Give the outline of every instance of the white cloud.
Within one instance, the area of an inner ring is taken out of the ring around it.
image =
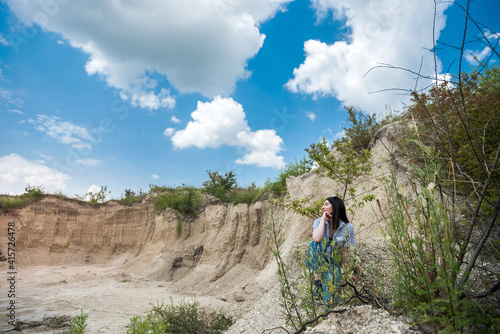
[[[170,109],[174,108],[175,104],[175,100],[170,94],[170,90],[162,88],[159,94],[156,94],[152,91],[146,91],[141,88],[137,88],[130,91],[124,91],[120,93],[121,98],[125,100],[129,100],[133,106],[138,106],[142,108],[147,108],[151,110],[155,110],[159,108],[166,108]]]
[[[144,108],[156,109],[161,107],[172,108],[174,98],[153,90],[144,84],[152,73],[165,76],[171,85],[181,93],[198,92],[209,97],[221,94],[231,94],[237,81],[248,77],[250,73],[246,68],[248,60],[256,55],[262,46],[265,36],[259,32],[259,25],[271,18],[291,0],[238,0],[234,1],[178,0],[160,1],[154,0],[134,1],[102,1],[98,0],[53,2],[52,12],[47,14],[47,19],[43,21],[44,7],[36,0],[7,0],[8,5],[21,21],[29,26],[38,20],[44,30],[59,33],[72,47],[81,49],[90,56],[85,68],[90,75],[97,74],[105,79],[108,85],[117,89],[129,100]]]
[[[40,154],[39,155],[39,156],[46,160],[53,160],[54,158],[54,157],[50,155]]]
[[[237,164],[255,165],[261,167],[272,167],[278,169],[284,167],[285,165],[283,156],[278,156],[277,153],[282,150],[283,140],[276,134],[275,130],[259,130],[255,132],[242,131],[237,134],[238,146],[242,146],[251,152],[243,156],[243,158],[235,160]]]
[[[472,50],[468,49],[464,51],[464,55],[467,62],[472,65],[477,65],[490,55],[492,51],[490,47],[488,46],[487,46],[480,51],[478,50]],[[491,42],[489,43],[495,44],[494,42],[498,39],[500,38],[500,35],[492,32],[490,31],[486,31],[485,33],[485,37]]]
[[[413,89],[415,85],[415,75],[401,70],[387,69],[377,69],[367,73],[371,69],[383,63],[418,71],[423,59],[421,74],[433,76],[434,72],[433,54],[427,50],[432,48],[432,37],[434,6],[434,1],[390,0],[375,1],[357,0],[313,0],[313,5],[317,12],[318,17],[323,18],[333,11],[333,19],[345,19],[349,32],[344,41],[338,41],[330,45],[317,40],[309,40],[304,43],[305,61],[293,71],[293,77],[285,86],[292,92],[308,94],[314,97],[333,96],[347,105],[351,105],[370,113],[383,113],[388,109],[402,109],[401,101],[405,102],[409,101],[409,97],[398,95],[393,92],[370,94],[370,92],[394,88]],[[452,3],[438,4],[436,22],[436,40],[445,25],[446,17],[442,13]],[[425,86],[429,83],[421,80],[419,84]]]
[[[12,113],[14,113],[21,114],[21,115],[25,113],[17,109],[9,109],[8,111]]]
[[[83,196],[83,200],[86,201],[91,201],[93,196],[95,198],[95,194],[96,195],[101,191],[101,187],[94,184],[88,188],[87,193]],[[106,196],[105,200],[109,199],[108,198],[108,194],[106,194]],[[89,195],[91,194],[94,195],[94,196]]]
[[[62,45],[65,43],[61,40],[59,40],[58,39],[57,44]]]
[[[335,140],[339,140],[345,137],[346,133],[345,135],[345,130],[343,130],[339,132],[334,135],[333,138]]]
[[[306,117],[308,117],[313,123],[316,117],[315,113],[311,112],[306,112]]]
[[[179,123],[181,122],[180,119],[176,118],[178,117],[172,116],[171,117],[170,121],[174,123]]]
[[[12,154],[0,157],[0,188],[2,193],[15,194],[22,194],[27,184],[38,186],[43,185],[46,191],[51,192],[59,190],[63,191],[66,187],[65,182],[70,179],[69,175],[57,171],[41,163],[27,160],[17,154],[13,153]]]
[[[8,46],[9,44],[9,43],[5,37],[1,34],[0,35],[0,44],[5,45],[3,46]]]
[[[167,137],[171,137],[173,134],[175,130],[174,128],[167,128],[163,133],[163,135]]]
[[[241,164],[253,164],[262,167],[282,168],[284,166],[283,157],[277,155],[283,148],[283,140],[278,136],[274,130],[259,130],[253,133],[247,123],[242,106],[231,98],[224,98],[217,96],[210,102],[203,103],[199,101],[197,105],[197,109],[191,115],[193,120],[188,123],[185,129],[175,132],[171,138],[174,148],[178,149],[182,149],[193,146],[200,148],[216,148],[225,145],[242,148],[250,152],[235,162]]]
[[[85,127],[63,120],[57,116],[37,115],[37,119],[28,119],[29,123],[33,124],[36,130],[43,132],[48,136],[56,140],[61,143],[70,145],[74,148],[79,149],[86,149],[90,148],[95,140],[90,133]]]
[[[81,159],[75,160],[75,163],[83,165],[92,167],[96,167],[100,165],[102,162],[103,161],[99,160],[88,158],[83,158],[85,159]]]
[[[100,191],[101,191],[101,187],[94,184],[88,188],[87,192],[90,193],[96,194],[97,193]]]
[[[464,50],[464,55],[467,62],[473,65],[476,65],[483,61],[486,57],[490,55],[492,51],[490,47],[486,47],[481,51]]]
[[[156,180],[160,178],[157,174],[152,174],[150,177]]]
[[[22,107],[23,103],[23,101],[21,97],[24,95],[24,92],[20,90],[13,90],[2,88],[0,86],[0,109],[8,110]]]

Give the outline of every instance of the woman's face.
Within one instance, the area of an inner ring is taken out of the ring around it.
[[[322,208],[323,212],[328,212],[326,213],[332,214],[333,212],[333,207],[331,203],[327,200],[325,200],[323,205]]]

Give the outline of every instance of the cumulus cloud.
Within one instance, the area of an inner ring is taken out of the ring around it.
[[[156,180],[160,178],[157,174],[152,174],[150,177]]]
[[[87,193],[83,196],[83,200],[87,201],[91,201],[93,198],[93,196],[95,200],[95,195],[96,195],[100,192],[102,188],[101,187],[94,184],[88,188]],[[108,200],[109,199],[108,197],[109,193],[106,193],[104,200]]]
[[[163,133],[163,135],[167,137],[171,137],[174,133],[175,129],[173,128],[167,128]]]
[[[176,118],[178,117],[172,116],[171,117],[170,121],[174,123],[179,123],[181,122],[180,119]]]
[[[90,193],[96,194],[97,193],[101,191],[101,187],[94,184],[88,188],[87,192]]]
[[[38,186],[43,185],[46,191],[51,192],[59,190],[63,191],[66,187],[65,182],[70,179],[69,175],[57,171],[47,166],[40,162],[29,161],[17,154],[14,153],[0,157],[0,187],[3,193],[16,194],[22,194],[27,184]]]
[[[481,51],[465,50],[464,53],[465,58],[467,62],[473,65],[476,65],[483,61],[486,57],[490,55],[492,51],[489,47],[486,47]]]
[[[492,53],[492,49],[488,46],[485,46],[481,51],[477,50],[472,50],[468,49],[464,51],[464,55],[467,62],[472,65],[477,65],[481,62]],[[485,36],[490,42],[490,43],[495,44],[498,39],[499,39],[500,35],[498,34],[493,33],[490,31],[486,31]]]
[[[422,60],[421,74],[433,76],[434,72],[433,54],[429,51],[433,46],[432,36],[434,7],[433,1],[390,0],[372,1],[358,0],[313,0],[313,5],[320,19],[325,19],[333,12],[333,20],[344,19],[349,30],[345,40],[329,44],[316,40],[309,40],[304,43],[305,61],[293,70],[293,77],[284,85],[292,92],[312,95],[313,97],[334,96],[345,104],[355,106],[370,113],[383,113],[388,109],[401,109],[401,102],[409,102],[409,97],[398,95],[393,92],[370,94],[370,92],[393,88],[412,89],[415,85],[415,75],[400,70],[378,69],[367,72],[382,63],[412,69],[418,71]],[[443,13],[451,3],[438,4],[436,22],[436,40],[445,25],[446,17]],[[442,70],[439,62],[438,71]],[[420,82],[424,86],[428,85],[424,82]]]
[[[134,106],[138,106],[142,108],[147,108],[151,110],[155,110],[159,108],[164,107],[170,109],[174,108],[175,104],[175,100],[170,94],[170,90],[162,88],[159,94],[156,94],[152,91],[144,91],[141,86],[140,88],[135,88],[129,91],[122,91],[120,95],[121,98],[130,102]]]
[[[306,117],[310,119],[313,123],[316,117],[315,113],[311,112],[306,112]]]
[[[265,36],[259,32],[259,25],[271,18],[291,0],[246,0],[238,1],[172,0],[166,1],[146,0],[138,2],[118,0],[109,2],[100,0],[51,2],[53,8],[36,0],[6,0],[9,7],[25,25],[39,24],[44,30],[57,33],[73,47],[81,49],[90,56],[85,68],[89,74],[96,74],[104,78],[109,85],[121,91],[122,96],[143,108],[156,109],[161,107],[172,108],[173,100],[168,91],[160,92],[147,87],[146,80],[151,73],[162,75],[181,93],[198,92],[210,98],[219,94],[231,94],[237,81],[250,75],[246,68],[248,60],[256,55],[264,43]]]
[[[36,130],[43,132],[48,136],[56,140],[61,143],[70,145],[74,148],[78,149],[89,148],[94,140],[87,128],[67,121],[64,121],[60,118],[56,116],[38,115],[36,119],[28,119],[29,123],[33,124]]]
[[[265,167],[282,168],[284,165],[283,157],[277,154],[283,149],[283,139],[276,134],[275,130],[260,130],[253,132],[247,124],[246,117],[242,105],[238,103],[231,98],[225,98],[217,96],[210,102],[203,103],[199,101],[197,105],[197,109],[191,114],[193,120],[188,123],[185,129],[177,131],[173,134],[171,138],[174,148],[179,149],[187,148],[192,146],[200,148],[217,148],[223,145],[246,149],[249,153],[236,161],[236,163],[243,164],[250,164]]]

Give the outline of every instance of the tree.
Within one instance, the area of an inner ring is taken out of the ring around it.
[[[208,194],[216,197],[220,199],[225,202],[230,202],[231,198],[234,193],[236,189],[237,184],[236,179],[236,175],[232,171],[226,172],[224,176],[219,174],[218,172],[212,172],[208,170],[207,171],[210,180],[203,182],[204,191]]]
[[[352,186],[354,181],[361,176],[369,173],[372,167],[371,160],[371,153],[368,149],[363,149],[356,151],[352,142],[343,142],[336,140],[330,147],[324,136],[322,141],[316,144],[311,144],[309,149],[305,149],[311,159],[320,167],[316,171],[321,176],[325,176],[340,182],[343,186],[343,190],[342,197],[345,202],[347,194],[354,200],[355,198],[355,190]]]

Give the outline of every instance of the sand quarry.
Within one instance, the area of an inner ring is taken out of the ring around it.
[[[176,211],[169,209],[160,213],[154,211],[152,201],[128,205],[115,201],[92,205],[50,195],[46,195],[21,207],[0,213],[0,251],[7,253],[9,223],[15,227],[15,265],[13,273],[7,262],[0,262],[0,332],[11,329],[8,308],[14,300],[16,320],[25,323],[39,323],[48,317],[75,316],[83,309],[89,316],[87,322],[87,333],[125,333],[131,317],[147,313],[151,308],[150,304],[196,300],[204,311],[213,312],[222,309],[239,319],[228,333],[260,333],[266,329],[284,325],[277,287],[276,265],[269,248],[269,241],[265,232],[269,206],[265,201],[250,205],[242,204],[234,206],[210,197],[205,197],[202,213],[194,219],[184,217]],[[314,329],[314,333],[381,332],[413,332],[404,319],[396,319],[381,311],[363,305],[350,311],[340,318],[333,315],[319,327]],[[396,154],[393,147],[394,129],[383,127],[372,145],[374,170],[356,185],[358,193],[370,191],[380,200],[383,211],[387,205],[383,190],[376,178],[387,172],[387,165],[402,169],[395,160],[388,163]],[[326,178],[321,178],[313,172],[286,180],[290,199],[308,198],[313,201],[341,192],[342,186]],[[313,221],[282,208],[276,213],[284,223],[286,239],[282,247],[285,256],[290,256],[292,251],[309,240]],[[367,205],[351,218],[356,230],[358,243],[377,248],[383,245],[380,233],[380,216],[372,205]],[[44,325],[23,329],[27,333],[65,333],[67,328],[49,329]],[[15,276],[15,297],[9,297],[10,277]],[[268,332],[285,333],[282,329]]]

